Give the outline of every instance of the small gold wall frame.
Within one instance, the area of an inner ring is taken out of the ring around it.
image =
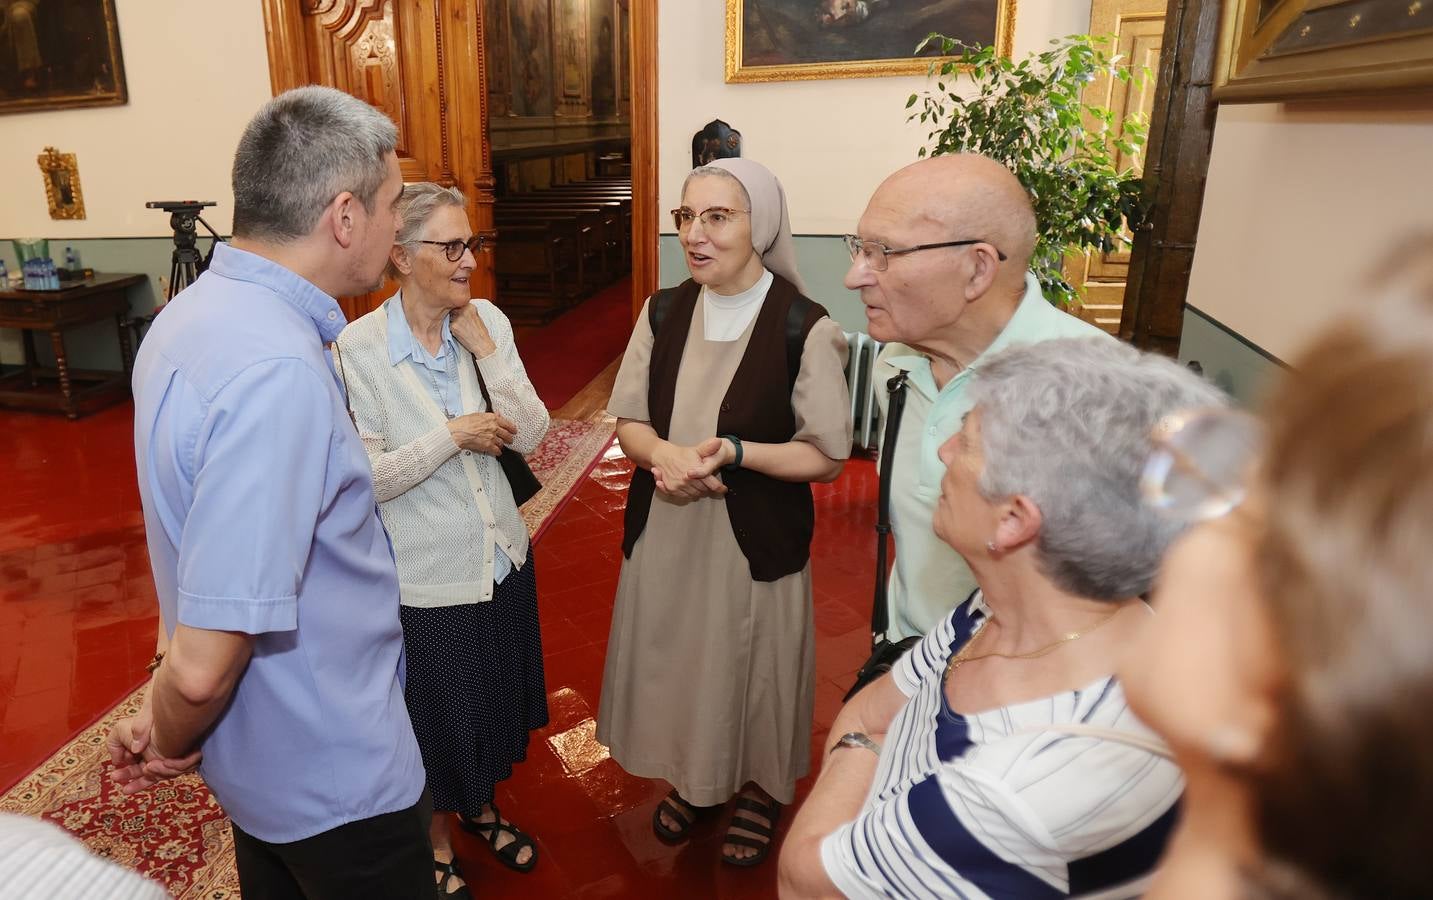
[[[1364,93],[1420,89],[1433,85],[1433,0],[1225,0],[1213,96],[1220,102],[1265,102],[1273,100],[1315,99]]]
[[[85,219],[86,215],[76,157],[74,153],[61,153],[53,147],[46,147],[37,159],[43,177],[50,217],[57,220]]]
[[[904,0],[899,6],[873,0],[829,0],[825,3],[794,4],[783,0],[726,0],[726,43],[725,82],[740,83],[914,75],[925,75],[936,56],[913,56],[916,45],[932,31],[975,45],[994,44],[999,55],[1008,57],[1012,54],[1016,0]],[[912,24],[899,49],[875,47],[876,30],[864,31],[868,20],[876,16],[901,17]],[[978,16],[987,26],[972,31],[965,24]],[[751,46],[756,36],[762,36],[763,47]]]

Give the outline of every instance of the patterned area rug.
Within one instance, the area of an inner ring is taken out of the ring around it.
[[[538,538],[571,494],[575,485],[590,471],[612,440],[615,429],[615,420],[609,417],[594,421],[553,420],[545,437],[533,454],[527,457],[528,464],[544,488],[523,506],[520,511],[534,540]]]
[[[81,838],[94,852],[163,884],[179,900],[226,900],[239,896],[232,835],[225,815],[198,775],[185,776],[125,798],[106,777],[109,759],[103,743],[114,722],[138,711],[144,688],[133,692],[0,798],[0,810],[53,820]],[[535,541],[612,440],[615,422],[606,419],[595,421],[554,420],[540,447],[527,459],[544,488],[520,510]]]

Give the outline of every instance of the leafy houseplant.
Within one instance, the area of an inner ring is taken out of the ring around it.
[[[929,75],[936,89],[910,95],[906,109],[922,104],[908,119],[930,124],[929,145],[920,149],[920,157],[966,152],[983,154],[1008,166],[1029,192],[1034,206],[1039,236],[1031,266],[1049,300],[1065,307],[1075,303],[1079,292],[1066,281],[1062,268],[1067,255],[1077,256],[1091,250],[1108,251],[1124,241],[1125,227],[1136,228],[1146,211],[1141,200],[1141,176],[1131,168],[1117,169],[1116,149],[1132,159],[1147,140],[1147,125],[1138,114],[1123,119],[1123,134],[1117,138],[1112,111],[1082,102],[1081,93],[1101,74],[1124,81],[1140,77],[1104,50],[1110,39],[1078,34],[1051,42],[1052,48],[1017,61],[997,55],[993,47],[972,47],[933,32],[916,51],[938,43],[945,60],[932,64]],[[975,92],[956,93],[955,79],[963,70]]]

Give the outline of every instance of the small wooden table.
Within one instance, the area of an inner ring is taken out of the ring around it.
[[[63,412],[72,419],[120,401],[129,395],[130,372],[133,362],[130,335],[126,320],[129,313],[127,289],[148,280],[143,274],[101,274],[58,291],[0,290],[0,328],[23,329],[24,369],[0,378],[0,407]],[[70,370],[63,337],[63,329],[111,318],[116,321],[123,371]],[[38,365],[34,342],[35,331],[48,331],[57,366],[52,369]]]

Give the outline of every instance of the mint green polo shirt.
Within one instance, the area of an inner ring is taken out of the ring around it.
[[[963,418],[972,406],[968,389],[986,359],[1011,346],[1058,338],[1109,336],[1098,328],[1051,305],[1043,296],[1034,274],[1026,272],[1026,291],[1010,321],[986,350],[938,391],[928,357],[902,344],[889,344],[882,350],[875,367],[878,401],[884,417],[887,398],[885,383],[901,369],[909,373],[905,407],[895,449],[891,499],[891,518],[895,544],[894,562],[888,586],[890,636],[894,639],[925,634],[976,588],[975,579],[964,559],[933,533],[933,517],[945,468],[937,453],[942,444],[960,430]],[[886,465],[886,449],[881,450],[881,465]]]

